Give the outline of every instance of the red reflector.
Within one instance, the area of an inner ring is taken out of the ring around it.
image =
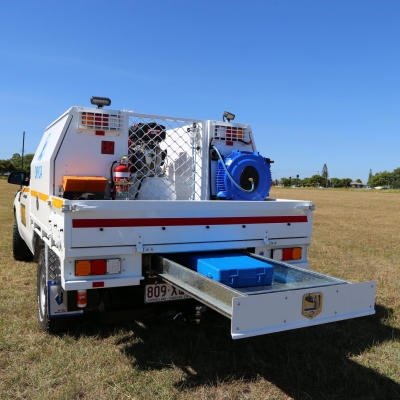
[[[94,275],[101,275],[106,274],[106,260],[92,260],[91,267],[91,274]]]
[[[100,287],[104,287],[104,282],[93,282],[92,285],[93,288]]]
[[[105,136],[105,131],[97,130],[95,131],[95,135],[104,136]]]
[[[115,142],[113,141],[102,141],[101,146],[101,154],[114,154],[115,144]]]
[[[291,260],[292,258],[292,248],[285,248],[284,250],[283,248],[283,252],[282,259],[283,261],[287,260]]]
[[[226,145],[229,146],[233,146],[234,143],[231,141],[226,141]]]

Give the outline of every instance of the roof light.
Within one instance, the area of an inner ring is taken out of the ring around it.
[[[111,99],[104,97],[92,96],[90,100],[92,105],[97,105],[98,108],[101,108],[105,106],[110,106],[111,104]]]
[[[223,115],[223,121],[225,121],[225,117],[226,118],[228,122],[229,122],[235,118],[235,114],[225,111]]]

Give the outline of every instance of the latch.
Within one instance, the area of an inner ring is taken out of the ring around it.
[[[314,318],[322,311],[323,293],[319,292],[315,292],[313,293],[308,293],[303,295],[302,304],[302,315],[309,319],[313,319]]]
[[[67,205],[62,205],[61,210],[62,213],[67,213],[72,211],[71,208],[71,206]]]
[[[85,211],[93,210],[99,208],[96,206],[91,206],[82,204],[80,205],[62,205],[61,211],[64,213],[70,212]]]
[[[295,209],[308,210],[313,211],[317,208],[316,207],[313,203],[312,205],[299,205],[295,207]]]

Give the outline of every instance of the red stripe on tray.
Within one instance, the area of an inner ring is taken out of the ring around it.
[[[307,216],[262,216],[258,217],[227,217],[205,218],[138,218],[116,219],[73,219],[72,224],[73,228],[127,227],[143,227],[166,226],[184,226],[217,225],[250,224],[277,223],[297,223],[308,222]]]

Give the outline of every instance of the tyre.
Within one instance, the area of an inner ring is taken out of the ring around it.
[[[67,331],[71,318],[72,317],[63,317],[49,318],[48,309],[48,293],[46,272],[45,255],[45,249],[43,248],[40,253],[39,258],[37,272],[37,297],[38,319],[40,328],[44,331],[52,334],[61,333]],[[48,249],[48,266],[50,271],[59,271],[60,263],[58,258],[52,250]]]
[[[28,262],[32,261],[33,257],[33,255],[25,242],[22,238],[18,230],[18,225],[16,219],[14,222],[13,233],[12,244],[13,256],[15,260]]]

